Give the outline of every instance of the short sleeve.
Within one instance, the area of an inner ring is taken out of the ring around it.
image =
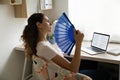
[[[59,50],[58,52],[53,46],[49,45],[41,45],[37,47],[37,55],[45,58],[49,60],[50,60],[58,54],[59,54]]]

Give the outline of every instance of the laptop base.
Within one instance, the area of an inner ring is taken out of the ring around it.
[[[87,47],[82,47],[81,50],[82,51],[92,55],[97,55],[98,54],[105,53],[105,51],[97,52],[91,50],[86,48]]]

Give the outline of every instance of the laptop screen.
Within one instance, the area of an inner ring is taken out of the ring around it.
[[[93,35],[91,46],[94,47],[104,50],[108,50],[107,49],[108,44],[110,36],[111,35],[105,34],[94,32]]]

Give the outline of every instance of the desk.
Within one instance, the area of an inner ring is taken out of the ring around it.
[[[110,54],[105,53],[103,54],[94,55],[90,55],[84,52],[81,52],[81,59],[88,60],[96,61],[109,63],[118,64],[119,66],[119,80],[120,80],[120,54],[119,56],[115,56]],[[108,46],[108,50],[113,49],[111,48],[116,48],[120,47],[120,44],[109,44]],[[17,49],[15,50],[19,50],[24,51],[24,48],[20,46],[19,46],[15,48]],[[90,45],[90,42],[83,42],[82,46],[86,46]],[[74,48],[71,55],[72,57],[74,54]]]

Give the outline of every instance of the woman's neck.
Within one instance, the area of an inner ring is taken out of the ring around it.
[[[39,41],[47,41],[46,37],[47,35],[48,34],[39,33]]]

